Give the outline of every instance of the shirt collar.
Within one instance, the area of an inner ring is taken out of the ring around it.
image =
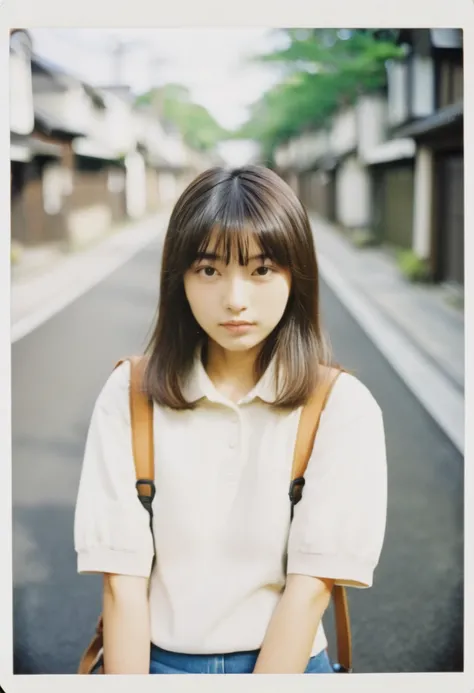
[[[212,402],[228,403],[228,401],[216,388],[209,377],[203,365],[201,358],[202,347],[200,345],[196,351],[192,367],[188,377],[182,388],[183,395],[187,401],[192,402],[205,398]],[[275,359],[273,359],[260,379],[250,392],[240,399],[239,404],[244,404],[258,398],[265,402],[270,403],[275,402],[277,394],[276,385],[276,368]]]

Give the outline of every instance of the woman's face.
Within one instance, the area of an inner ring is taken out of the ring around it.
[[[262,343],[278,324],[284,313],[289,297],[291,285],[291,275],[288,269],[277,266],[267,258],[262,258],[260,248],[253,238],[250,242],[248,266],[240,266],[237,258],[232,258],[227,266],[224,258],[217,256],[211,252],[198,260],[189,268],[184,277],[185,292],[193,315],[200,326],[215,343],[229,351],[242,351],[250,349]],[[208,248],[215,248],[215,237],[212,237]]]

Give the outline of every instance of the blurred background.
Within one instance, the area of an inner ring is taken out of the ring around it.
[[[290,184],[308,210],[320,263],[323,321],[338,359],[368,385],[384,411],[389,465],[389,505],[386,543],[371,591],[351,590],[355,670],[365,672],[462,671],[463,662],[464,271],[463,37],[460,29],[100,29],[47,28],[10,31],[11,290],[13,426],[13,556],[15,673],[74,673],[100,609],[100,579],[77,577],[72,532],[73,512],[86,432],[95,398],[117,358],[143,349],[157,305],[162,243],[169,213],[179,194],[194,177],[209,166],[261,163],[274,169]],[[334,634],[329,613],[327,627],[334,655]]]

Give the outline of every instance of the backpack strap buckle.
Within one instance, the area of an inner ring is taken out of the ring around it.
[[[293,518],[294,511],[294,507],[301,499],[302,495],[302,491],[305,484],[305,480],[304,477],[297,477],[291,481],[289,492],[289,496],[291,504],[291,521]]]
[[[151,503],[155,497],[156,489],[154,481],[149,479],[138,479],[135,484],[138,495],[141,501],[143,499],[147,503]],[[151,489],[149,493],[142,493],[140,487],[142,486],[147,486]]]
[[[293,506],[298,503],[302,496],[302,491],[305,484],[305,480],[304,477],[297,477],[291,481],[289,492],[289,497]]]

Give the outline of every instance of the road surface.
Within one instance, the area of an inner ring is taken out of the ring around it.
[[[79,656],[90,637],[100,608],[101,577],[77,575],[73,542],[73,514],[85,438],[93,403],[116,359],[143,349],[157,303],[161,245],[157,241],[142,251],[98,285],[12,347],[14,635],[15,674],[75,674]],[[382,558],[371,590],[350,590],[355,669],[360,672],[422,672],[463,671],[463,459],[332,293],[322,285],[323,317],[337,358],[368,385],[384,411],[389,461],[389,500],[387,534]],[[331,613],[324,619],[332,641]]]

